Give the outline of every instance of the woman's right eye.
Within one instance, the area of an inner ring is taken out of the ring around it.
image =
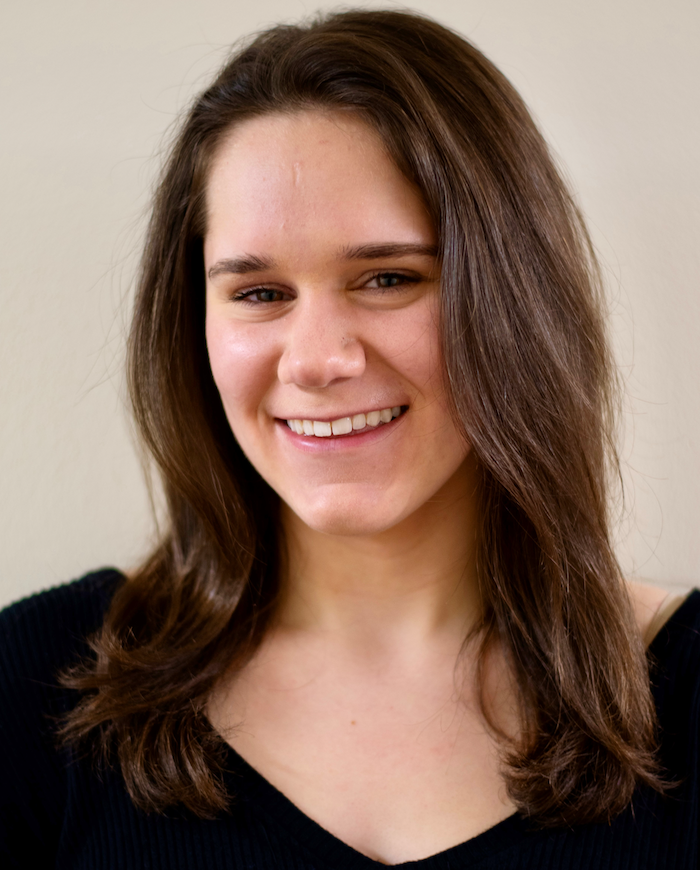
[[[252,289],[243,291],[232,296],[232,301],[238,302],[239,301],[253,305],[286,301],[289,295],[283,291],[270,288],[254,288]]]

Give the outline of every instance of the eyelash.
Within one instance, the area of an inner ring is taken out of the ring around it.
[[[258,287],[235,294],[231,298],[232,301],[246,303],[252,305],[256,305],[271,304],[278,301],[284,301],[279,299],[271,300],[254,300],[250,297],[260,294],[266,293],[283,295],[284,291],[262,287]]]
[[[385,287],[373,288],[371,289],[380,289],[386,291],[398,290],[401,289],[402,285],[410,284],[414,284],[420,281],[420,278],[414,275],[408,275],[404,273],[391,271],[379,271],[370,278],[368,283],[380,278],[398,278],[402,280],[397,284]]]
[[[371,276],[366,283],[368,284],[378,279],[385,278],[400,278],[399,282],[390,286],[381,286],[369,289],[378,290],[383,293],[400,292],[407,285],[414,284],[420,281],[419,277],[395,271],[380,271]],[[230,300],[251,305],[258,305],[273,304],[282,300],[278,299],[260,300],[252,300],[254,296],[265,293],[284,295],[285,291],[268,288],[263,286],[243,291],[232,296]]]

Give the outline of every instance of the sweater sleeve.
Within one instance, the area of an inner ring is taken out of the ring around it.
[[[87,637],[99,628],[104,612],[121,575],[112,569],[94,572],[77,581],[27,598],[5,609],[0,615],[0,860],[3,868],[46,868],[54,866],[57,847],[60,839],[66,803],[66,770],[68,751],[60,746],[56,733],[59,724],[76,699],[74,693],[60,686],[57,678],[61,670],[88,654]]]

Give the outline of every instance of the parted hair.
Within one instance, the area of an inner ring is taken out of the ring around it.
[[[505,651],[518,694],[521,726],[515,737],[495,731],[502,744],[506,787],[518,808],[543,826],[610,820],[627,805],[637,784],[663,789],[654,758],[656,722],[644,649],[610,540],[608,485],[617,468],[614,447],[616,379],[605,335],[604,309],[597,266],[579,213],[523,101],[500,72],[467,40],[427,18],[407,12],[351,10],[322,16],[303,26],[275,26],[237,49],[185,117],[155,192],[129,341],[128,378],[135,421],[163,481],[169,522],[155,551],[118,588],[86,661],[63,674],[62,681],[82,693],[61,732],[68,742],[93,744],[104,758],[120,765],[132,800],[142,808],[161,811],[178,803],[205,817],[224,811],[231,799],[222,786],[223,743],[205,716],[207,700],[223,673],[250,660],[274,613],[282,562],[277,497],[247,461],[230,431],[209,366],[204,332],[205,297],[202,243],[206,228],[206,185],[213,154],[231,128],[252,116],[312,109],[352,111],[378,132],[396,165],[419,190],[436,228],[442,269],[440,327],[442,352],[454,419],[477,458],[479,514],[476,567],[482,604],[481,618],[471,638],[483,663],[494,644]]]

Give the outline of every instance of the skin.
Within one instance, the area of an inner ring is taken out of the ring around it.
[[[439,358],[436,320],[439,267],[433,254],[351,258],[345,252],[366,245],[436,246],[435,235],[419,196],[398,171],[368,129],[352,117],[306,115],[268,117],[237,127],[213,164],[209,189],[205,261],[210,276],[207,293],[207,340],[212,370],[232,429],[248,458],[306,526],[327,534],[370,535],[399,526],[445,486],[462,465],[469,450],[449,417]],[[367,443],[368,434],[336,441],[294,436],[282,421],[295,417],[326,421],[393,406],[407,406],[409,411]],[[238,275],[223,271],[227,262],[243,258],[274,261],[271,267]],[[261,287],[276,301],[260,301],[260,293],[234,298]]]
[[[419,194],[391,161],[377,135],[352,113],[308,111],[259,117],[236,126],[214,157],[207,192],[208,217],[204,248],[207,288],[206,336],[212,372],[233,432],[252,464],[280,496],[289,561],[275,622],[250,664],[220,684],[209,705],[210,721],[241,755],[303,811],[338,838],[376,861],[392,864],[432,855],[482,832],[514,812],[501,778],[498,748],[483,724],[474,692],[473,650],[459,651],[479,609],[474,572],[474,458],[448,414],[436,323],[439,265],[434,254],[435,234]],[[372,433],[324,439],[293,434],[284,421],[295,418],[323,421],[394,406],[402,406],[404,414]],[[487,690],[492,707],[506,730],[517,730],[512,688],[502,661],[494,654],[487,672]],[[640,604],[645,614],[659,604],[649,595]]]

